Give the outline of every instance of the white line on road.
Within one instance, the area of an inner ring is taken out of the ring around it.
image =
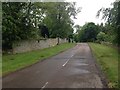
[[[71,55],[72,58],[74,55]]]
[[[68,59],[62,66],[64,67],[69,61],[71,59]],[[74,55],[71,55],[72,58]]]
[[[65,66],[68,62],[70,59],[69,59],[61,66]]]
[[[41,89],[42,90],[47,86],[48,82],[47,81]]]

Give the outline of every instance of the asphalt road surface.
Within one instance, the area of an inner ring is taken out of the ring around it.
[[[57,55],[43,61],[21,70],[11,74],[3,78],[3,88],[43,88],[41,89],[48,88],[103,88],[104,86],[101,79],[99,70],[98,69],[96,66],[96,64],[91,52],[91,51],[87,43],[79,43],[74,47]]]

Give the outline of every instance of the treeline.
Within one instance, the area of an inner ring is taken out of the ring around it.
[[[32,39],[39,39],[42,37],[41,32],[39,28],[39,26],[46,25],[49,31],[49,37],[52,38],[60,37],[61,38],[68,38],[72,37],[73,33],[73,27],[74,23],[71,18],[71,17],[76,18],[75,16],[80,12],[80,9],[75,7],[76,3],[68,2],[46,2],[48,3],[42,2],[3,2],[2,5],[3,12],[2,15],[2,43],[3,49],[8,49],[12,48],[12,44],[17,41],[21,40]]]
[[[102,8],[98,11],[97,16],[98,18],[102,12],[103,17],[101,18],[104,19],[107,21],[105,24],[101,23],[100,25],[96,25],[92,22],[87,23],[83,26],[82,27],[78,26],[76,26],[77,31],[75,35],[74,36],[74,40],[77,42],[87,42],[91,41],[100,43],[103,42],[107,42],[120,46],[120,0],[119,2],[115,1],[116,2],[112,3],[113,7],[111,8]]]

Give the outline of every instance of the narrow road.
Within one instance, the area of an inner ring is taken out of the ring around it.
[[[80,43],[75,46],[75,47],[68,50],[50,58],[38,63],[31,66],[25,69],[18,71],[7,76],[3,78],[3,88],[43,88],[41,89],[48,88],[103,88],[104,86],[101,80],[99,71],[96,66],[95,62],[90,49],[87,43]]]

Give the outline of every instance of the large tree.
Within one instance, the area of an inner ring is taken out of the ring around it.
[[[75,7],[75,3],[61,2],[56,2],[52,3],[46,3],[46,4],[48,7],[46,14],[46,16],[44,20],[44,24],[45,22],[50,30],[50,36],[53,37],[57,37],[66,38],[73,33],[73,24],[74,24],[71,18],[73,15],[74,19],[76,15],[79,11],[79,8],[78,11]]]
[[[59,37],[64,38],[71,37],[71,36],[73,33],[73,22],[71,18],[73,15],[74,19],[76,15],[79,11],[80,10],[75,8],[75,3],[65,2],[38,2],[4,2],[2,6],[3,10],[3,14],[2,34],[3,38],[2,39],[3,49],[5,48],[9,49],[12,48],[13,43],[16,41],[23,39],[37,38],[41,37],[40,35],[40,31],[38,25],[41,24],[46,24],[46,25],[48,28],[50,33],[50,37]]]
[[[86,23],[81,29],[78,33],[78,40],[82,42],[95,41],[96,39],[97,34],[99,33],[99,29],[97,25],[96,25],[92,22],[88,23]]]
[[[108,33],[111,32],[113,33],[108,36],[114,35],[112,36],[115,37],[113,41],[114,42],[118,44],[119,46],[120,44],[120,1],[118,1],[116,0],[112,5],[114,6],[111,8],[102,8],[98,11],[97,16],[101,16],[100,15],[102,11],[103,15],[102,19],[108,20],[107,21],[106,23],[107,27],[106,29],[108,29]]]
[[[2,37],[3,41],[2,39],[3,43],[2,41],[3,47],[4,49],[4,47],[8,48],[6,47],[10,48],[12,47],[12,43],[16,40],[20,39],[20,36],[18,35],[22,35],[19,33],[21,33],[25,34],[21,31],[20,26],[21,28],[22,14],[23,13],[20,13],[22,8],[24,8],[26,4],[27,3],[14,3],[16,2],[12,3],[8,2],[7,3],[3,3],[2,6],[3,10],[2,21],[2,33],[3,39]],[[24,23],[23,21],[22,25]],[[25,21],[25,18],[24,19]]]
[[[4,48],[8,49],[12,48],[13,43],[16,41],[20,40],[33,38],[37,36],[37,28],[38,28],[37,26],[41,21],[43,17],[43,8],[41,6],[43,5],[39,4],[39,5],[35,3],[27,2],[29,3],[21,2],[3,2],[2,5],[3,10],[2,17],[3,17],[2,20],[2,33],[3,39],[2,37],[3,50]]]

